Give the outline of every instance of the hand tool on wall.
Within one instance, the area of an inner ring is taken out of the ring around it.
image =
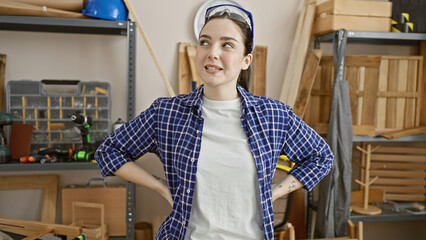
[[[5,126],[3,125],[10,125],[12,124],[12,120],[11,116],[7,113],[0,113],[0,163],[6,163],[10,162],[11,158],[11,152],[7,144],[6,137],[3,127]]]
[[[140,32],[149,52],[151,55],[165,85],[171,97],[175,96],[175,94],[169,82],[160,65],[156,56],[148,39],[143,29],[139,19],[133,7],[130,2],[130,0],[123,0],[128,10],[133,16],[137,25],[139,32]]]

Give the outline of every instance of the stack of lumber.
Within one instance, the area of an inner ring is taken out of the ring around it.
[[[9,15],[37,16],[49,17],[72,18],[88,18],[80,12],[84,7],[85,0],[63,0],[59,1],[55,0],[0,0],[0,14]]]

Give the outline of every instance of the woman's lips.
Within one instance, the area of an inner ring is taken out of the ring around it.
[[[207,72],[211,73],[215,73],[223,69],[219,66],[210,64],[208,64],[204,66],[207,71]]]

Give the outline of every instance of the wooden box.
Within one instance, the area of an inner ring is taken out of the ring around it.
[[[114,185],[110,185],[106,188],[100,186],[86,187],[86,185],[77,185],[72,188],[70,187],[66,187],[62,189],[62,224],[72,224],[72,202],[79,202],[102,203],[105,207],[105,221],[108,226],[108,230],[109,236],[126,236],[126,190],[125,186]],[[98,215],[89,209],[83,213],[85,218],[90,220]]]
[[[391,27],[392,3],[390,2],[365,1],[343,0],[331,0],[318,5],[316,9],[316,15],[312,31],[314,35],[322,34],[342,29],[357,31],[366,31],[389,32]]]
[[[353,135],[373,135],[420,126],[420,117],[423,89],[422,76],[423,56],[401,56],[347,55],[345,63],[345,78],[349,84],[350,98],[353,128]],[[319,133],[324,134],[328,133],[328,125],[331,107],[334,78],[334,64],[332,55],[324,55],[321,60],[319,69],[311,92],[311,96],[305,113],[304,120]]]

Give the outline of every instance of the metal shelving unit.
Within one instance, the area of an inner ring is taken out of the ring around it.
[[[418,46],[421,41],[426,41],[426,33],[406,33],[384,32],[373,32],[351,31],[342,29],[340,30],[315,37],[314,46],[315,49],[319,49],[321,43],[333,43],[333,50],[337,47],[344,50],[340,52],[345,52],[347,44],[360,44],[395,45]],[[411,220],[421,220],[426,217],[423,215],[415,215],[408,213],[400,214],[402,213],[388,213],[381,216],[374,216],[356,215],[352,214],[349,218],[353,221],[360,221],[369,222],[380,221]],[[353,136],[353,142],[426,142],[426,135],[414,135],[391,140],[381,137],[359,136]],[[317,207],[313,200],[313,193],[309,191],[308,196],[307,223],[307,238],[310,238],[312,211]],[[346,39],[339,38],[338,36],[346,36]],[[337,56],[338,58],[342,57],[344,59],[345,56]],[[335,66],[336,69],[339,66]]]
[[[135,94],[135,67],[136,45],[136,24],[132,21],[113,21],[94,19],[82,19],[60,18],[40,17],[18,16],[0,15],[0,30],[17,31],[46,32],[81,34],[112,35],[119,35],[127,37],[127,55],[128,53],[127,80],[128,93],[127,100],[127,120],[134,118]],[[0,164],[0,171],[42,171],[65,170],[94,170],[98,168],[95,164],[83,162],[65,162],[61,163],[37,164]],[[133,183],[127,182],[126,186],[127,190],[126,216],[127,230],[126,239],[131,240],[135,238],[134,233],[135,187]]]

